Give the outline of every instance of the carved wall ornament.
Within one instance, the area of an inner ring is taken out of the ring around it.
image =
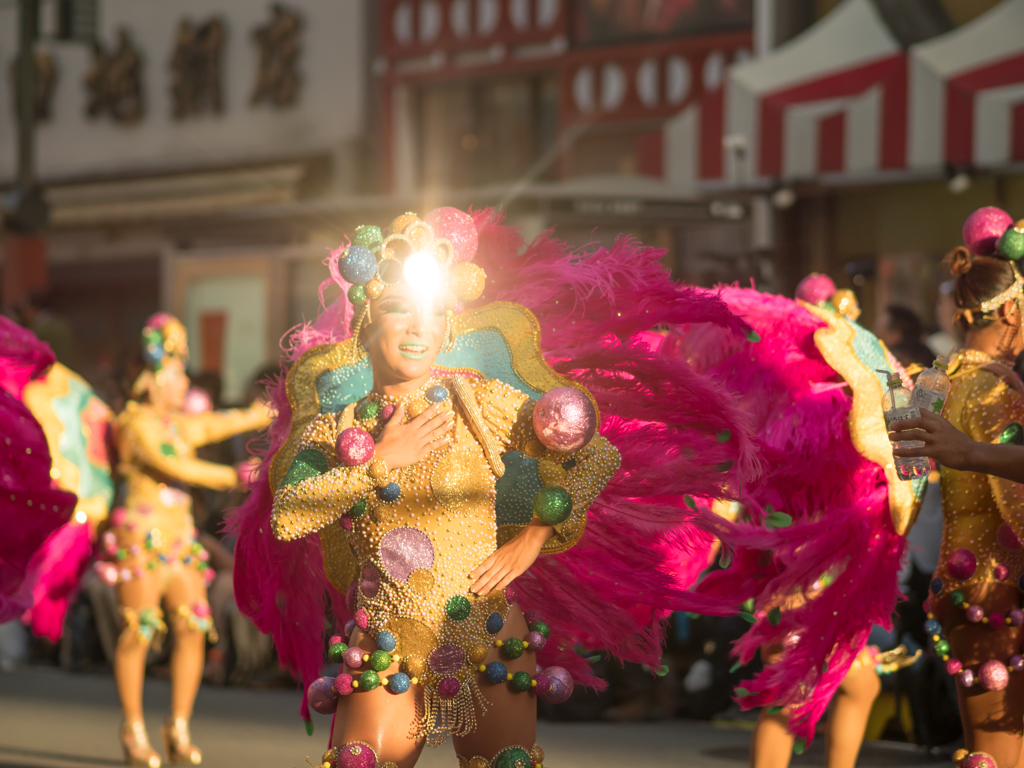
[[[298,70],[298,62],[301,52],[301,41],[302,19],[299,14],[279,4],[273,4],[270,22],[253,30],[253,37],[259,51],[259,68],[251,99],[252,104],[268,103],[276,107],[288,107],[296,104],[301,84],[301,76]]]
[[[141,120],[144,113],[144,106],[141,74],[142,60],[126,29],[122,27],[118,33],[118,43],[116,48],[109,52],[97,41],[93,46],[93,59],[85,79],[88,98],[86,114],[93,118],[107,114],[117,123],[132,124]]]
[[[35,117],[37,122],[45,122],[50,120],[52,116],[52,105],[58,74],[56,59],[49,52],[40,50],[35,53],[36,78],[35,89]],[[20,85],[18,74],[18,56],[11,61],[10,68],[10,74],[12,86],[13,105],[13,116],[18,116]]]
[[[223,110],[222,89],[221,83],[222,67],[221,63],[225,37],[225,24],[222,17],[216,16],[201,24],[194,24],[186,18],[180,22],[171,61],[171,76],[172,116],[177,119],[208,113],[220,114]]]

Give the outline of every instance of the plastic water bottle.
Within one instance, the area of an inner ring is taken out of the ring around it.
[[[887,376],[888,389],[883,395],[881,403],[886,426],[890,430],[893,423],[902,420],[919,417],[921,408],[911,405],[912,392],[904,387],[898,374],[884,370],[877,371]],[[893,456],[898,479],[907,480],[929,474],[931,466],[928,458],[903,458]],[[920,441],[902,441],[895,443],[895,447],[904,448],[921,447],[925,444]]]
[[[923,410],[927,409],[940,415],[950,390],[950,381],[946,371],[948,367],[948,361],[945,357],[941,356],[935,359],[933,367],[922,372],[918,376],[911,397],[911,405]]]

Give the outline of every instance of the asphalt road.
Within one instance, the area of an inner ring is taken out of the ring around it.
[[[122,765],[117,735],[121,717],[111,676],[67,673],[51,668],[31,667],[0,675],[0,768],[81,768]],[[698,721],[677,720],[668,722],[624,724],[596,723],[540,723],[538,741],[548,754],[544,765],[553,768],[594,768],[599,765],[620,768],[736,768],[747,764],[748,730]],[[325,748],[329,718],[315,715],[316,734],[308,738],[297,714],[299,696],[295,691],[202,687],[193,721],[193,737],[205,754],[204,766],[215,768],[307,768],[306,756],[316,762]],[[928,759],[904,744],[868,743],[859,759],[860,766],[947,765],[948,761]],[[155,745],[159,725],[167,715],[169,687],[165,680],[147,679],[145,703],[151,738]],[[454,768],[457,764],[450,743],[435,750],[426,750],[419,764],[423,768]],[[794,767],[824,765],[819,739],[806,754],[793,759]]]

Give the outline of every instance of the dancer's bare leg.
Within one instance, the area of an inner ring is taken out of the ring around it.
[[[413,685],[405,694],[393,694],[382,685],[372,691],[355,691],[349,695],[340,697],[334,724],[331,745],[339,748],[354,742],[361,742],[370,746],[376,752],[378,764],[392,762],[400,768],[413,768],[424,746],[424,741],[410,738],[410,734],[418,706],[422,708],[422,688]],[[351,647],[361,647],[367,654],[377,650],[374,640],[356,627],[351,637]],[[343,671],[356,678],[370,666],[353,669],[344,664]],[[399,671],[399,664],[393,664],[388,670],[379,674],[383,679]],[[320,755],[311,756],[315,764]]]
[[[161,570],[145,571],[142,576],[118,585],[117,590],[119,605],[122,610],[122,630],[119,636],[114,656],[114,672],[116,684],[126,723],[143,720],[142,698],[145,670],[145,664],[150,642],[140,637],[135,628],[124,618],[126,608],[137,615],[146,608],[159,612]]]
[[[775,714],[768,714],[768,708],[763,708],[760,714],[752,736],[750,756],[752,768],[785,768],[789,765],[795,739],[788,729],[788,714],[785,710]]]
[[[171,683],[171,717],[189,719],[192,714],[194,703],[201,680],[205,659],[206,631],[189,627],[188,616],[181,609],[192,612],[199,604],[208,607],[206,587],[202,577],[195,569],[183,566],[175,570],[169,580],[165,594],[168,622],[174,629],[174,644],[172,648],[170,663]]]
[[[768,715],[768,708],[762,708],[752,736],[750,752],[751,768],[788,768],[795,740],[788,728],[789,715],[787,710]],[[782,654],[782,645],[776,645],[761,649],[761,657],[766,665],[774,663]]]
[[[873,704],[881,689],[880,679],[871,663],[860,663],[852,668],[839,687],[833,701],[825,738],[827,768],[854,768],[864,737],[866,728]]]
[[[988,753],[1000,768],[1012,768],[1021,762],[1024,739],[1024,678],[1012,672],[1006,687],[1000,691],[987,691],[977,682],[969,689],[957,682],[958,699],[967,750]],[[964,609],[951,606],[947,598],[940,603],[939,617],[949,629],[947,637],[951,647],[951,655],[977,674],[978,666],[992,658],[1004,662],[1019,651],[1024,634],[1022,628],[1005,626],[995,629],[985,624],[973,624],[967,621]],[[1016,587],[1001,583],[990,583],[962,589],[968,602],[985,606],[985,612],[1002,611],[1004,615],[1017,606],[1019,597]]]
[[[481,679],[481,688],[488,705],[487,713],[477,713],[477,729],[471,734],[453,738],[456,754],[468,759],[481,757],[489,761],[506,747],[519,746],[530,752],[536,744],[537,702],[533,692],[521,693],[514,692],[508,684],[493,684]],[[494,661],[501,661],[510,673],[524,671],[533,676],[536,672],[536,655],[528,650],[518,659],[508,660],[501,657],[498,649],[493,647],[484,663],[488,664]],[[497,637],[503,640],[510,637],[525,638],[528,631],[524,616],[518,606],[514,605],[510,609],[503,627]]]

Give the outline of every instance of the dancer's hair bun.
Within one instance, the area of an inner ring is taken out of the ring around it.
[[[968,248],[961,246],[951,252],[947,258],[951,274],[955,276],[960,276],[969,272],[973,266],[974,260],[973,255]]]

